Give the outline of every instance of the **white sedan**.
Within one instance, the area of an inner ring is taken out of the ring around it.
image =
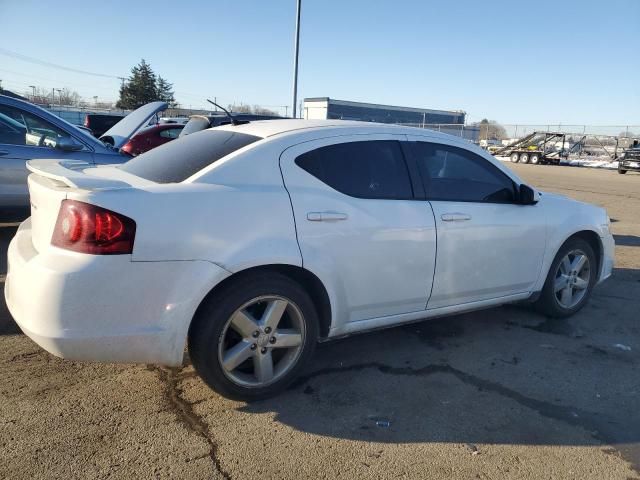
[[[5,294],[8,307],[22,330],[47,351],[68,359],[181,365],[187,344],[192,362],[206,384],[227,397],[250,400],[275,394],[291,382],[311,358],[316,342],[359,332],[513,302],[532,301],[547,315],[564,318],[584,307],[594,286],[612,274],[614,245],[606,210],[557,195],[538,192],[481,149],[458,138],[423,129],[345,121],[278,120],[231,125],[206,130],[156,148],[120,166],[97,167],[81,162],[45,160],[29,161],[31,213],[10,244]]]

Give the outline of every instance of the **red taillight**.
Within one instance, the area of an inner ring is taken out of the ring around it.
[[[89,128],[90,126],[90,121],[89,116],[85,116],[84,122],[83,122],[85,127]]]
[[[52,245],[72,251],[97,255],[120,254],[132,254],[136,225],[133,220],[121,214],[93,205],[73,200],[63,200],[61,205],[51,241]]]

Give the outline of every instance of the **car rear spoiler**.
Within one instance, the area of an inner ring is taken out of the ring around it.
[[[27,169],[37,175],[45,177],[61,183],[69,187],[88,190],[105,189],[127,188],[131,187],[131,184],[121,180],[113,179],[84,173],[84,169],[95,168],[93,164],[84,161],[74,160],[31,160],[27,162]]]

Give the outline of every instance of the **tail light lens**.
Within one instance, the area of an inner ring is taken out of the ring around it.
[[[85,116],[84,122],[83,122],[85,127],[89,128],[90,126],[90,120],[88,116]]]
[[[51,241],[52,245],[69,250],[96,255],[131,254],[133,249],[136,225],[134,220],[118,213],[87,203],[71,200],[63,200],[61,205]]]

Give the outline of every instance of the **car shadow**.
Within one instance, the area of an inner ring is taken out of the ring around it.
[[[303,432],[344,439],[388,443],[429,442],[572,445],[613,444],[636,465],[640,465],[639,448],[627,446],[640,440],[640,423],[635,410],[638,396],[637,369],[640,365],[637,314],[640,303],[640,270],[617,268],[612,280],[596,288],[590,303],[572,318],[563,320],[547,318],[526,306],[507,306],[408,325],[321,344],[307,373],[296,380],[286,393],[275,398],[242,405],[239,410],[252,413],[274,412],[276,420]]]
[[[617,246],[640,246],[640,237],[633,235],[626,235],[614,234],[615,242]]]

